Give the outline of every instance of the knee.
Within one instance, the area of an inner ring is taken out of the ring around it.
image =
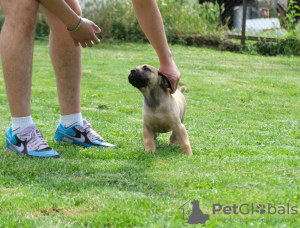
[[[69,36],[69,32],[67,32],[66,27],[59,19],[48,11],[43,8],[41,10],[46,20],[50,27],[51,31],[51,36],[60,37],[58,38],[64,37],[64,39],[68,38],[72,38]],[[81,7],[80,6],[78,0],[65,0],[66,3],[71,7],[74,12],[80,16],[82,15]]]
[[[19,33],[23,34],[21,35],[32,34],[32,32],[34,32],[36,24],[38,5],[36,4],[28,5],[24,4],[22,8],[20,6],[10,5],[10,7],[3,7],[4,14],[5,16],[5,22],[6,26],[10,27]]]
[[[17,16],[5,16],[5,26],[6,26],[18,32],[19,35],[26,36],[30,36],[35,32],[36,22],[36,15],[21,16],[19,15]]]

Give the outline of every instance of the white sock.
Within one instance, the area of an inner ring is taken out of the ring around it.
[[[10,118],[12,119],[12,135],[14,135],[21,132],[30,125],[33,124],[32,117],[33,116],[27,116],[25,117],[14,117]]]
[[[60,121],[61,125],[65,128],[74,127],[72,126],[81,125],[79,126],[83,125],[83,121],[81,113],[75,113],[77,114],[73,114],[60,116]]]

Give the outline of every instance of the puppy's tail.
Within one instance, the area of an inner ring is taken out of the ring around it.
[[[179,90],[182,94],[187,88],[185,86],[181,86],[179,89]]]

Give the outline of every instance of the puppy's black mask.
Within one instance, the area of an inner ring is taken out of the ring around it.
[[[128,78],[130,84],[135,87],[139,89],[143,87],[149,86],[150,80],[144,71],[140,72],[139,70],[135,69],[133,69],[129,75]]]

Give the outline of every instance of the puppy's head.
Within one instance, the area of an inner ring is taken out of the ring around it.
[[[128,77],[129,83],[130,83],[135,87],[137,88],[145,95],[146,92],[155,89],[161,89],[167,91],[168,88],[171,88],[171,84],[168,78],[154,67],[149,65],[141,65],[131,70],[131,72]]]

